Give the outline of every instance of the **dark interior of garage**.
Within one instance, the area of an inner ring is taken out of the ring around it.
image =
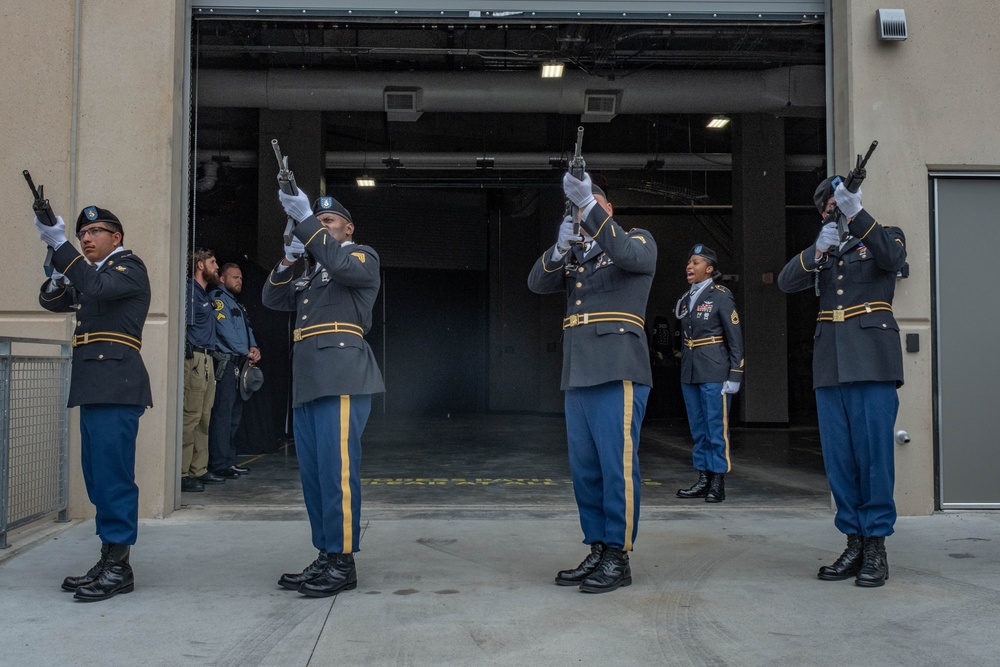
[[[241,301],[247,306],[264,358],[265,385],[247,404],[237,445],[244,455],[272,457],[277,471],[289,448],[290,317],[262,308],[259,293],[269,271],[282,255],[283,214],[276,198],[276,164],[269,142],[278,138],[301,188],[311,196],[333,195],[353,213],[357,240],[378,250],[384,275],[369,340],[385,377],[387,392],[373,402],[363,471],[370,479],[397,477],[488,478],[569,476],[560,431],[561,298],[532,295],[525,282],[532,263],[555,239],[563,208],[561,181],[581,126],[589,172],[607,191],[621,226],[649,229],[659,244],[657,273],[645,317],[655,378],[643,433],[660,448],[639,455],[662,476],[687,477],[685,415],[679,387],[679,339],[672,310],[685,285],[684,269],[689,249],[699,241],[717,249],[724,281],[736,295],[747,341],[747,380],[734,405],[734,456],[763,469],[779,467],[812,475],[799,486],[824,494],[811,385],[811,345],[816,307],[811,293],[785,296],[773,284],[784,262],[811,243],[820,225],[810,194],[826,173],[827,136],[824,89],[824,27],[821,19],[777,21],[668,21],[506,20],[368,19],[289,20],[196,17],[192,25],[191,204],[189,244],[213,249],[220,263],[237,262],[245,275]],[[562,63],[563,77],[543,80],[539,72],[546,63]],[[715,117],[730,121],[720,129],[707,127]],[[372,188],[357,185],[361,175],[375,180]],[[489,462],[477,469],[477,451]]]

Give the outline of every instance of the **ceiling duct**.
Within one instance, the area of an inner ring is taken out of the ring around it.
[[[581,118],[581,122],[609,122],[615,117],[618,104],[618,99],[621,91],[586,91],[584,99],[584,109]]]
[[[569,72],[561,79],[542,79],[533,72],[485,74],[478,72],[356,72],[300,69],[255,71],[206,69],[198,72],[198,105],[205,107],[265,108],[274,110],[386,112],[385,91],[418,91],[413,100],[416,110],[408,113],[535,113],[584,114],[587,92],[605,94],[609,91],[594,90],[595,78],[579,71]],[[677,113],[741,113],[768,112],[794,116],[817,116],[825,112],[825,73],[822,66],[798,66],[755,71],[644,71],[616,81],[614,114]]]

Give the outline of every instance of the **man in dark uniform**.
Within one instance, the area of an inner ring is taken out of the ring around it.
[[[732,293],[725,286],[714,284],[717,274],[717,256],[713,250],[699,243],[691,249],[686,270],[687,280],[691,287],[680,298],[674,311],[683,332],[683,345],[681,363],[681,384],[694,445],[692,454],[694,468],[699,471],[699,479],[691,488],[678,490],[676,495],[681,498],[705,498],[705,502],[716,503],[725,500],[724,475],[732,469],[729,451],[729,418],[732,395],[739,390],[744,371],[743,342],[739,319]]]
[[[134,589],[134,577],[130,562],[130,546],[137,542],[138,490],[134,476],[136,439],[141,415],[152,404],[149,380],[140,352],[142,333],[152,294],[143,261],[122,246],[124,233],[120,220],[107,209],[88,205],[80,214],[75,224],[83,255],[66,239],[64,221],[58,217],[56,226],[48,227],[34,219],[42,240],[53,249],[52,277],[42,285],[38,302],[52,312],[76,312],[76,333],[72,338],[73,352],[69,407],[80,406],[81,462],[88,496],[96,509],[96,532],[102,543],[100,560],[84,575],[66,577],[61,587],[83,601],[100,601]]]
[[[574,234],[571,216],[564,217],[556,243],[535,262],[528,278],[528,287],[537,294],[564,292],[567,297],[567,315],[563,322],[563,362],[561,387],[564,391],[570,468],[585,542],[592,551],[575,569],[559,571],[554,582],[562,586],[578,586],[583,592],[604,593],[632,583],[628,554],[637,534],[640,487],[638,452],[640,428],[652,382],[648,348],[643,319],[656,265],[657,247],[650,232],[636,228],[627,232],[612,219],[613,208],[601,189],[594,186],[586,173],[582,181],[568,174],[563,178],[566,198],[580,209],[582,240]]]
[[[282,575],[278,584],[312,597],[326,597],[358,586],[354,555],[359,550],[361,497],[360,476],[361,439],[371,407],[371,395],[385,391],[383,381],[371,348],[363,337],[372,325],[372,309],[380,287],[380,259],[372,248],[352,242],[355,228],[350,212],[332,197],[320,197],[311,205],[301,189],[297,196],[278,194],[288,216],[297,221],[292,242],[285,246],[285,258],[273,269],[263,290],[263,305],[275,310],[296,312],[293,336],[293,428],[305,502],[311,528],[313,546],[319,551],[318,558],[300,573]],[[302,255],[316,263],[296,280],[293,267]]]
[[[185,492],[202,492],[205,484],[222,484],[226,479],[208,470],[209,454],[209,424],[215,397],[215,379],[213,359],[217,344],[212,305],[208,292],[218,283],[218,266],[212,250],[199,248],[194,250],[189,259],[190,277],[187,284],[186,303],[186,337],[184,371],[184,393],[181,480],[181,489]]]
[[[219,269],[219,286],[210,293],[214,316],[217,348],[214,355],[216,388],[209,426],[209,453],[208,470],[219,476],[227,478],[237,478],[242,474],[247,474],[249,470],[236,465],[236,452],[234,439],[241,420],[244,402],[240,392],[241,370],[246,360],[255,365],[260,359],[260,353],[245,308],[235,299],[242,289],[242,271],[236,263],[227,263]]]
[[[896,275],[906,262],[905,236],[900,229],[882,226],[861,206],[861,192],[852,193],[832,177],[821,182],[813,197],[821,216],[827,219],[837,206],[849,221],[849,236],[842,242],[835,219],[825,222],[815,243],[791,259],[779,274],[778,285],[785,293],[817,288],[820,298],[814,342],[813,374],[824,463],[837,508],[835,526],[847,536],[847,548],[833,564],[819,569],[820,580],[842,580],[853,576],[860,587],[881,587],[889,576],[884,539],[892,534],[896,513],[893,496],[894,478],[894,427],[898,406],[897,388],[904,381],[899,330],[892,311]]]

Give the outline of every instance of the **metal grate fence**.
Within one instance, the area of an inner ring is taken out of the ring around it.
[[[58,511],[60,520],[64,520],[67,506],[68,450],[68,413],[67,404],[70,376],[70,346],[68,341],[0,337],[0,548],[7,548],[7,531]]]

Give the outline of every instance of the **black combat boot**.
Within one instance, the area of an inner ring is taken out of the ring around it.
[[[129,545],[117,544],[110,544],[103,568],[95,580],[91,583],[77,588],[74,595],[75,599],[87,602],[104,600],[110,598],[119,593],[128,593],[134,591],[134,580],[133,571],[129,563],[130,549]]]
[[[580,585],[580,591],[590,593],[601,593],[613,591],[622,586],[628,586],[632,584],[632,579],[628,555],[623,550],[607,548],[596,570],[584,579]]]
[[[692,486],[687,489],[680,489],[676,492],[676,496],[680,498],[698,498],[705,497],[708,491],[709,484],[712,476],[710,472],[702,470],[699,473],[698,481]]]
[[[353,554],[329,554],[327,565],[321,574],[314,578],[301,584],[299,592],[310,597],[328,597],[346,590],[354,590],[357,586],[357,579],[355,563]]]
[[[302,584],[315,578],[321,574],[326,567],[329,561],[329,557],[326,550],[320,550],[317,558],[300,573],[284,573],[280,578],[278,584],[283,587],[290,590],[298,590]]]
[[[821,567],[817,575],[818,579],[829,581],[837,581],[846,579],[856,575],[861,569],[863,561],[863,551],[865,540],[861,535],[847,535],[847,548],[832,565]]]
[[[856,577],[856,585],[864,587],[881,587],[889,577],[889,569],[884,541],[884,536],[864,538],[863,557],[863,563]]]
[[[555,579],[556,584],[562,586],[578,586],[584,579],[595,571],[599,566],[606,548],[603,543],[598,542],[591,545],[591,553],[574,569],[559,571]]]
[[[709,503],[718,503],[724,501],[726,496],[725,492],[724,473],[711,473],[711,477],[708,491],[705,496],[705,501]]]
[[[64,591],[73,592],[78,588],[89,584],[96,580],[103,568],[111,545],[107,544],[102,544],[100,557],[96,564],[83,576],[70,576],[65,578],[61,587]]]

